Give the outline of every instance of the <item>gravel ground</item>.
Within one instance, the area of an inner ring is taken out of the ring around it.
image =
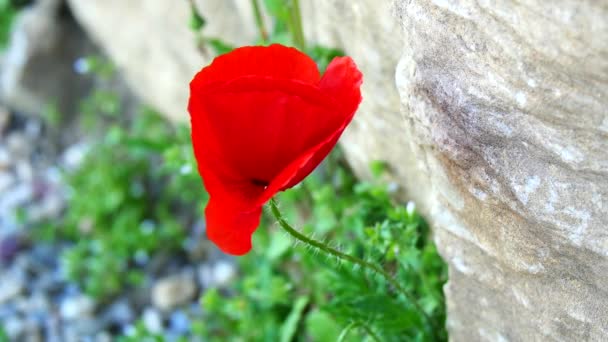
[[[24,117],[0,107],[0,326],[11,341],[109,341],[134,329],[134,323],[140,319],[149,331],[161,333],[169,340],[188,335],[191,321],[201,315],[198,299],[202,291],[210,286],[221,287],[229,283],[236,273],[234,263],[216,251],[200,251],[209,249],[209,245],[199,239],[189,238],[187,251],[192,257],[181,257],[166,255],[154,255],[145,267],[149,282],[141,289],[127,289],[120,295],[103,304],[82,293],[76,285],[67,281],[61,266],[61,252],[70,246],[68,241],[51,244],[32,241],[32,233],[38,221],[58,219],[65,209],[65,188],[61,179],[61,169],[76,167],[87,151],[87,144],[79,142],[59,151],[52,151],[41,122],[38,118]],[[201,253],[208,257],[200,258]]]

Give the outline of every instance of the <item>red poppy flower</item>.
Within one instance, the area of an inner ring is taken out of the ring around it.
[[[296,49],[278,45],[265,47],[243,47],[218,57],[209,65],[196,74],[190,85],[190,98],[188,108],[191,118],[193,147],[199,170],[210,198],[205,211],[207,223],[207,235],[220,249],[229,254],[242,255],[251,250],[251,236],[259,224],[262,207],[276,193],[294,186],[306,177],[328,154],[353,116],[361,100],[360,88],[362,75],[350,57],[337,57],[330,64],[322,78],[314,61]]]

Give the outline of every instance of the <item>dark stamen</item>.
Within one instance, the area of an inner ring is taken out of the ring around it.
[[[266,181],[257,179],[252,179],[251,181],[253,185],[264,187],[266,187],[270,184]]]

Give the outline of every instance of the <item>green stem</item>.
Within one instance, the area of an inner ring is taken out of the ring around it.
[[[273,197],[270,201],[271,211],[283,229],[292,236],[297,239],[308,245],[318,249],[330,255],[332,255],[342,260],[348,261],[361,267],[375,272],[382,275],[391,285],[396,290],[402,294],[425,318],[431,331],[431,335],[435,338],[435,333],[436,331],[434,322],[427,314],[418,303],[412,294],[411,294],[404,288],[386,271],[381,267],[359,258],[342,252],[331,247],[319,241],[309,238],[292,227],[283,217],[278,207],[276,201]]]
[[[371,328],[362,322],[358,321],[353,321],[342,331],[338,338],[337,342],[341,342],[345,341],[347,337],[350,332],[351,331],[356,328],[360,328],[365,331],[366,334],[372,339],[377,342],[381,342],[381,340],[371,329]]]
[[[372,337],[373,340],[377,342],[380,342],[381,340],[371,329],[370,327],[365,324],[361,323],[360,325],[363,330],[368,334],[368,336]]]
[[[268,32],[266,29],[260,6],[258,0],[251,0],[252,5],[256,22],[256,25],[259,31],[260,37],[265,44],[268,40]]]
[[[287,0],[289,4],[289,20],[288,24],[290,29],[295,46],[301,50],[304,51],[306,47],[304,35],[303,31],[301,14],[299,0]]]

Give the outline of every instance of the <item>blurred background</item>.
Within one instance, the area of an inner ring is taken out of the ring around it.
[[[204,205],[207,197],[195,167],[186,124],[169,121],[171,105],[150,106],[142,95],[75,20],[71,7],[63,1],[0,0],[0,341],[164,341],[294,341],[429,340],[427,321],[407,300],[396,295],[381,278],[296,245],[267,216],[254,238],[254,251],[238,260],[224,255],[205,239]],[[441,289],[446,280],[446,269],[428,236],[428,227],[412,202],[394,202],[395,185],[384,179],[385,164],[379,160],[369,166],[373,181],[356,180],[339,149],[301,185],[279,196],[285,215],[306,234],[318,236],[343,250],[379,263],[392,272],[416,297],[437,326],[436,338],[445,339],[445,306]],[[184,39],[192,39],[192,46],[208,56],[231,50],[231,45],[217,38],[203,40],[195,31],[204,27],[205,17],[193,7],[183,6],[190,9],[183,23]],[[265,1],[263,11],[269,26],[265,42],[278,41],[290,45],[289,26],[280,13],[289,13],[282,1]],[[340,51],[331,47],[314,46],[309,53],[323,66]],[[159,71],[153,87],[163,90],[163,71]],[[146,57],[133,50],[133,63],[146,63]],[[185,100],[178,96],[174,102],[185,109]],[[241,37],[259,43],[254,33]],[[116,39],[123,39],[120,26],[115,28]],[[202,57],[193,64],[205,65]],[[253,25],[253,16],[244,25]],[[191,70],[181,72],[191,78]]]

